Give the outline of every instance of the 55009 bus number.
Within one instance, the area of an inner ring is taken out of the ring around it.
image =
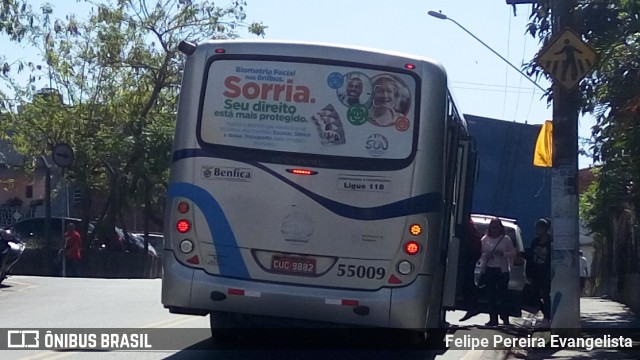
[[[352,277],[374,279],[384,279],[386,272],[383,267],[363,266],[350,265],[344,264],[338,264],[337,271],[337,276],[344,277]]]

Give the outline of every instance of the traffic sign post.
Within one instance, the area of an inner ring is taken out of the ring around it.
[[[62,168],[62,176],[64,181],[64,173],[65,169],[72,166],[74,161],[74,153],[72,147],[66,143],[59,143],[54,146],[52,153],[52,159],[58,166]],[[70,216],[69,207],[69,186],[67,182],[65,185],[66,193],[66,217]],[[63,242],[62,249],[64,253],[67,243],[65,237],[65,221],[61,221],[61,230]],[[66,257],[63,253],[62,257],[62,277],[66,277]]]
[[[552,201],[551,214],[553,237],[551,260],[552,275],[551,282],[551,333],[577,338],[580,334],[580,299],[579,282],[578,195],[577,191],[578,139],[578,115],[581,92],[575,87],[595,65],[597,56],[595,51],[583,41],[579,33],[579,22],[574,15],[576,0],[552,1],[552,28],[554,37],[547,46],[540,51],[536,61],[554,80],[552,91],[553,95],[553,160],[551,194]]]
[[[537,64],[541,67],[558,83],[567,89],[572,89],[592,70],[596,63],[597,59],[597,55],[595,51],[591,46],[584,42],[578,34],[570,28],[565,28],[562,32],[557,35],[541,52],[536,60]]]

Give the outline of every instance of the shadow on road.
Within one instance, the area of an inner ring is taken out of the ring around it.
[[[253,358],[258,356],[262,359],[276,359],[280,360],[293,359],[331,360],[340,359],[387,359],[393,358],[429,360],[446,352],[439,341],[428,341],[422,344],[413,343],[401,333],[395,333],[387,331],[357,331],[341,329],[341,331],[297,330],[268,329],[269,331],[238,334],[234,340],[219,341],[208,339],[199,342],[175,354],[167,359],[178,360],[202,358],[206,356],[228,359],[242,359]]]

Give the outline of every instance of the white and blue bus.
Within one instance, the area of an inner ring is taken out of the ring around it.
[[[181,90],[166,210],[162,302],[173,313],[210,315],[212,331],[237,326],[253,316],[320,321],[344,325],[416,330],[423,333],[443,326],[445,308],[455,302],[457,239],[470,210],[471,186],[475,166],[473,142],[449,92],[444,68],[434,61],[393,53],[320,44],[230,40],[205,42],[197,45],[182,42],[181,49],[187,55]]]

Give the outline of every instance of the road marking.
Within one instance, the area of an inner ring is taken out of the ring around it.
[[[56,354],[52,351],[46,351],[48,352],[44,352],[31,356],[20,358],[20,360],[29,360],[40,359],[45,357],[49,355],[54,355]]]
[[[460,359],[463,360],[478,360],[482,358],[484,351],[485,350],[470,350]]]
[[[0,292],[0,297],[5,297],[10,295],[8,294],[13,294],[24,291],[39,287],[38,286],[38,285],[31,283],[26,283],[14,280],[7,278],[4,283],[6,284],[8,283],[12,285],[22,285],[22,287],[19,287],[14,289],[13,286],[7,291],[6,289],[1,291]]]
[[[148,328],[165,328],[169,327],[186,322],[192,321],[200,317],[195,316],[187,315],[186,315],[179,315],[179,318],[165,320],[141,326],[139,328],[147,329]]]

